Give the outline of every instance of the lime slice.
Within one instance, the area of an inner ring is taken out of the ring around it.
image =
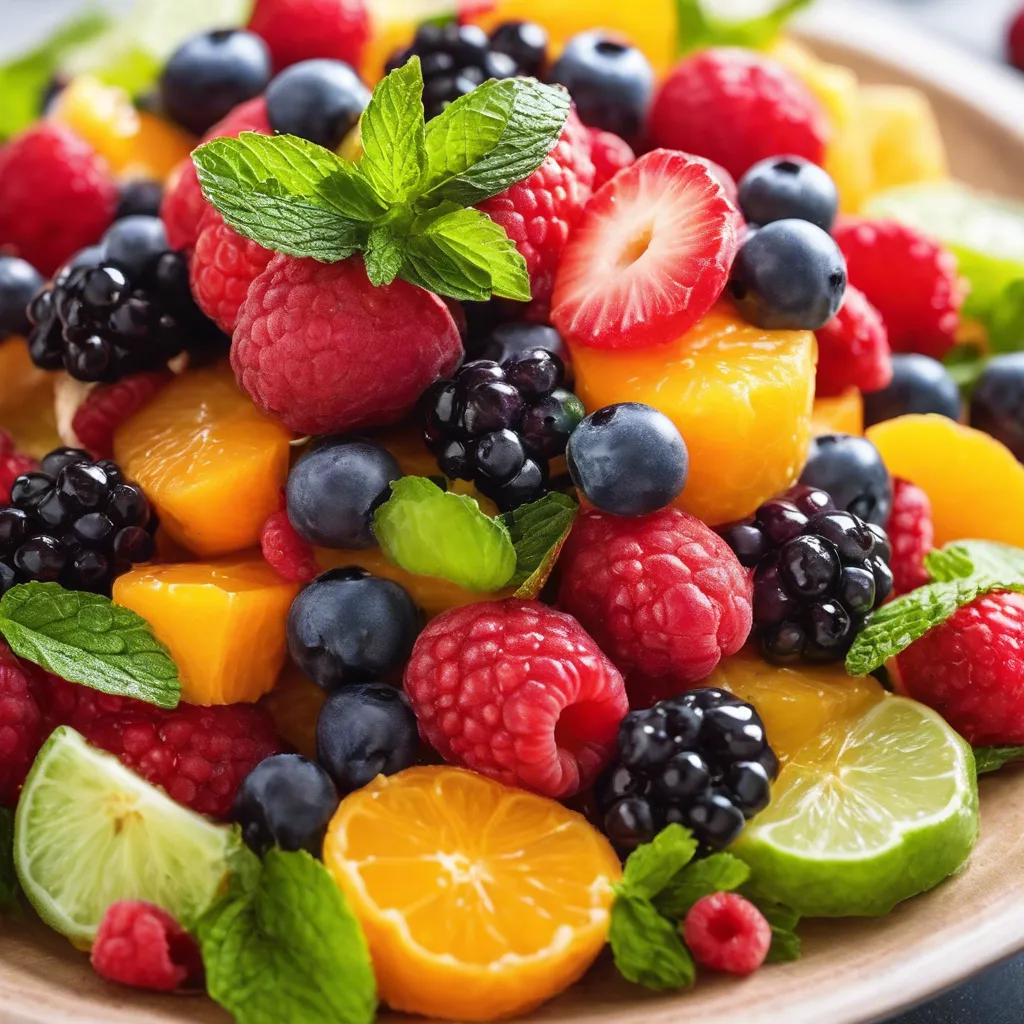
[[[24,786],[15,818],[15,864],[22,888],[43,921],[78,944],[89,945],[109,904],[122,899],[143,899],[162,907],[188,927],[217,898],[228,872],[228,859],[240,842],[230,829],[214,824],[177,803],[125,767],[111,755],[88,745],[79,733],[64,726],[55,731],[39,753]]]
[[[886,914],[898,902],[932,888],[966,863],[979,831],[977,785],[972,750],[935,712],[912,700],[890,696],[847,724],[839,724],[796,755],[783,769],[773,789],[771,806],[755,818],[733,848],[751,867],[754,890],[807,916],[866,916]]]
[[[961,273],[969,279],[972,290],[964,311],[975,317],[991,309],[1011,282],[1024,277],[1024,205],[987,195],[958,182],[946,181],[900,187],[876,195],[865,204],[864,214],[874,217],[890,217],[937,238],[950,248],[959,257]]]

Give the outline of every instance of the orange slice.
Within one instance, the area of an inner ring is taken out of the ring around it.
[[[622,877],[619,861],[607,840],[577,814],[548,799],[506,787],[475,773],[450,767],[422,767],[377,780],[346,798],[328,828],[323,859],[361,922],[369,944],[381,997],[392,1009],[433,1017],[470,1021],[486,1021],[525,1013],[568,987],[585,972],[606,943],[614,884]]]

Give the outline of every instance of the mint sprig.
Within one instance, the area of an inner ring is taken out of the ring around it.
[[[14,860],[14,816],[13,811],[0,806],[0,914],[9,913],[17,910],[19,889]]]
[[[518,588],[514,596],[525,599],[534,599],[539,595],[551,573],[572,527],[579,509],[578,503],[566,495],[556,492],[551,492],[537,501],[523,506],[501,517],[510,534],[516,553],[516,570],[508,584]]]
[[[127,608],[120,607],[102,595],[64,590],[58,583],[32,583],[15,586],[0,599],[0,633],[16,655],[69,681],[79,683],[105,693],[134,698],[168,709],[178,706],[181,687],[177,668],[166,646],[157,639],[147,621]]]
[[[696,976],[695,964],[680,935],[678,927],[661,915],[650,901],[627,894],[618,895],[613,906],[609,931],[609,939],[616,968],[626,980],[654,991],[671,991],[689,987],[694,983]]]
[[[771,945],[765,963],[789,962],[801,958],[801,941],[795,930],[800,920],[800,915],[787,906],[741,890],[741,894],[753,902],[768,922],[772,933]]]
[[[977,775],[990,773],[999,770],[1005,766],[1017,762],[1024,761],[1024,746],[988,746],[974,749],[974,753]]]
[[[721,851],[694,862],[672,879],[657,896],[655,903],[659,911],[668,918],[679,921],[683,919],[695,903],[706,896],[719,892],[730,892],[739,888],[749,880],[751,872],[746,863],[733,855]]]
[[[234,229],[268,249],[331,263],[362,253],[371,282],[386,285],[398,277],[446,297],[480,302],[494,295],[524,302],[531,298],[526,262],[501,227],[473,206],[529,176],[541,165],[559,138],[569,112],[569,96],[563,89],[523,78],[485,82],[426,124],[422,100],[423,80],[418,56],[379,82],[361,121],[363,156],[356,165],[325,149],[295,137],[245,134],[236,139],[216,139],[192,153],[204,194]]]
[[[778,36],[789,19],[802,9],[809,6],[812,0],[785,0],[760,16],[741,20],[720,18],[708,13],[702,0],[676,0],[677,24],[677,55],[681,56],[713,46],[737,46],[757,49],[766,47]]]

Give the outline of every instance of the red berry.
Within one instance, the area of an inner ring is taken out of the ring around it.
[[[849,283],[861,290],[884,319],[892,352],[917,352],[940,360],[955,343],[966,290],[959,276],[956,256],[936,242],[912,228],[897,222],[848,217],[840,220],[832,232],[847,262]]]
[[[110,385],[100,385],[89,390],[72,418],[72,428],[80,443],[96,459],[113,459],[113,438],[118,427],[146,405],[173,377],[171,373],[148,372],[128,376]]]
[[[358,69],[362,60],[363,52],[371,34],[370,17],[365,0],[258,0],[249,24],[249,30],[263,38],[271,52],[276,72],[304,60],[315,58],[329,58],[342,61]]]
[[[591,783],[615,753],[618,727],[628,709],[622,678],[608,659],[572,617],[541,604],[513,599],[480,603],[450,610],[435,618],[417,638],[403,681],[418,720],[421,734],[448,762],[460,764],[509,785],[520,786],[556,799],[567,799]]]
[[[619,172],[635,162],[636,154],[627,142],[613,133],[594,128],[589,128],[591,145],[590,154],[595,170],[593,189],[597,190]]]
[[[588,204],[563,254],[552,303],[552,321],[564,337],[595,348],[633,348],[666,343],[681,336],[707,312],[723,293],[738,246],[741,217],[705,163],[684,153],[657,150],[642,157],[597,192]]]
[[[190,282],[193,295],[201,310],[227,334],[232,333],[250,284],[266,267],[274,253],[239,234],[227,224],[216,210],[210,207],[206,211],[200,223],[198,237],[190,259]]]
[[[261,531],[260,544],[264,559],[282,578],[291,582],[309,583],[319,574],[313,546],[297,534],[288,517],[283,496],[281,509],[268,517]]]
[[[819,354],[816,382],[816,395],[820,397],[837,396],[852,386],[864,391],[876,391],[885,387],[891,382],[893,371],[887,331],[881,316],[858,288],[848,285],[841,308],[835,317],[816,333]]]
[[[560,139],[539,168],[528,178],[512,186],[506,191],[482,203],[479,208],[504,228],[526,261],[530,277],[533,304],[546,304],[551,298],[556,272],[570,233],[592,193],[595,170],[590,157],[590,134],[573,110],[571,111]]]
[[[163,991],[172,991],[182,987],[199,988],[203,975],[203,963],[198,943],[172,916],[158,906],[138,900],[125,900],[109,905],[101,922],[91,952],[91,963],[97,974],[107,980],[135,987]]]
[[[120,193],[106,162],[89,145],[68,129],[54,122],[43,121],[5,145],[0,151],[0,249],[24,258],[45,276],[51,275],[78,250],[98,241],[113,220]]]
[[[37,699],[37,689],[32,671],[23,666],[4,643],[0,639],[0,806],[14,807],[21,787],[45,736],[42,716]]]
[[[622,518],[589,508],[579,514],[559,562],[562,572],[558,605],[574,615],[626,677],[631,707],[642,707],[685,690],[706,678],[722,658],[742,648],[752,626],[752,582],[726,543],[701,521],[677,509],[668,508],[641,518]]]
[[[770,925],[758,908],[748,900],[736,893],[728,892],[708,895],[697,901],[687,914],[683,924],[683,938],[695,960],[704,967],[739,975],[751,974],[762,966],[770,949],[772,936]]]
[[[329,264],[277,254],[251,285],[234,333],[230,359],[239,383],[263,412],[275,416],[300,434],[326,434],[394,423],[412,411],[423,391],[438,377],[449,377],[463,355],[458,328],[445,303],[437,296],[398,278],[389,286],[374,287],[367,278],[362,261],[356,258]]]
[[[1024,9],[1022,9],[1011,22],[1007,38],[1007,56],[1010,63],[1017,68],[1024,71]]]
[[[7,504],[10,499],[10,488],[18,476],[36,469],[38,465],[36,460],[27,455],[16,451],[13,439],[0,429],[0,504]]]
[[[1024,746],[1024,595],[1001,592],[984,596],[957,610],[947,621],[929,631],[897,657],[900,691],[934,709],[973,746]]]
[[[930,499],[923,490],[910,482],[896,478],[893,482],[893,502],[886,528],[892,550],[890,565],[894,578],[893,592],[896,596],[906,593],[930,582],[930,576],[924,566],[924,558],[932,550],[934,542],[934,529]]]
[[[739,191],[736,179],[721,165],[705,157],[699,157],[708,168],[713,177],[721,184],[730,202],[739,210]]]
[[[709,48],[678,63],[658,90],[649,113],[648,134],[652,145],[704,156],[720,164],[737,180],[757,161],[781,154],[793,154],[821,165],[830,132],[829,121],[820,103],[795,74],[779,63],[757,52],[738,48]]]

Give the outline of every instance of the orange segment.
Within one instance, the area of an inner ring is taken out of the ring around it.
[[[176,379],[115,433],[115,457],[128,476],[140,484],[161,517],[162,525],[173,539],[200,555],[211,556],[256,546],[265,518],[278,508],[280,489],[287,475],[291,434],[284,426],[263,416],[238,388],[229,367],[223,366],[187,372]]]
[[[0,343],[0,428],[12,436],[17,450],[38,458],[61,444],[57,433],[53,399],[54,375],[35,367],[30,358],[26,341],[19,337],[12,337]]]
[[[204,706],[255,701],[272,688],[287,656],[286,621],[289,608],[300,587],[282,580],[257,554],[212,562],[154,566],[131,571],[115,580],[112,600],[144,617],[152,626],[156,636],[168,646],[180,671],[183,701]]]
[[[864,432],[863,398],[858,388],[849,388],[839,396],[815,399],[812,417],[812,431],[815,436],[830,433],[843,433],[861,436]]]
[[[957,539],[983,539],[1024,547],[1024,467],[1005,446],[987,434],[937,415],[908,415],[877,424],[869,428],[866,435],[879,450],[891,474],[915,483],[927,493],[932,505],[936,548]]]
[[[199,141],[179,127],[152,113],[140,112],[139,117],[139,130],[133,141],[130,157],[123,170],[125,177],[142,177],[163,182],[177,165],[189,155]]]
[[[722,301],[681,338],[666,345],[620,353],[575,346],[571,347],[577,392],[589,413],[612,403],[639,402],[654,406],[673,420],[685,439],[690,455],[689,480],[676,504],[713,526],[752,514],[759,504],[794,483],[806,458],[810,437],[817,351],[814,333],[798,331],[766,331],[744,322],[731,305]]]
[[[613,884],[621,878],[621,866],[609,843],[580,816],[551,800],[509,788],[472,772],[446,767],[424,767],[377,780],[346,798],[328,828],[323,859],[361,922],[370,947],[382,1000],[395,1010],[447,1019],[482,1021],[517,1015],[538,1006],[576,981],[599,954],[607,938]]]

